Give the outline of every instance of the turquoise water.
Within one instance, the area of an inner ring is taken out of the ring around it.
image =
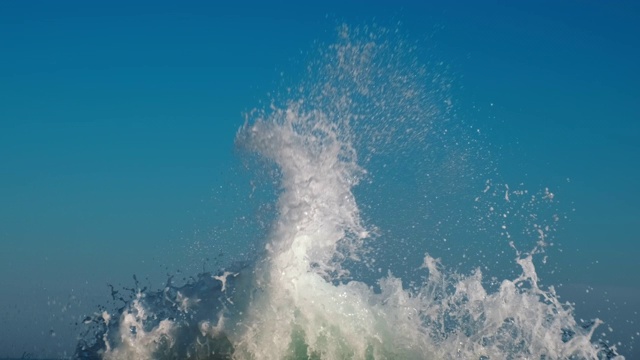
[[[237,357],[280,358],[304,353],[325,358],[517,358],[533,356],[594,358],[600,343],[614,345],[632,359],[637,335],[638,271],[633,222],[637,217],[637,170],[631,165],[638,157],[634,80],[633,5],[606,6],[567,4],[556,8],[472,6],[460,9],[432,6],[318,6],[314,9],[266,5],[243,8],[138,4],[106,8],[69,3],[57,8],[23,8],[3,3],[3,42],[13,55],[3,60],[2,149],[4,167],[2,221],[2,331],[0,356],[71,356],[93,320],[109,318],[107,358],[157,357],[154,339],[181,352],[194,343],[230,341]],[[187,295],[184,283],[204,270],[217,274],[221,268],[231,271],[228,290],[210,275],[208,285]],[[150,300],[165,288],[170,301],[158,305]],[[163,314],[152,321],[120,315],[125,314]],[[201,307],[198,297],[217,300]]]

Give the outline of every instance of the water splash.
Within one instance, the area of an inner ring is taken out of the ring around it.
[[[520,275],[500,281],[497,291],[487,290],[480,268],[465,276],[447,269],[441,260],[425,254],[422,263],[412,265],[421,282],[409,287],[391,272],[375,281],[357,279],[351,271],[362,264],[371,270],[376,258],[369,245],[381,236],[375,226],[364,222],[353,191],[369,175],[365,168],[377,166],[376,157],[391,153],[415,154],[414,149],[441,145],[437,152],[463,154],[458,138],[447,138],[447,125],[440,122],[451,109],[452,101],[441,93],[442,78],[427,75],[427,70],[411,54],[414,48],[406,45],[394,32],[379,29],[340,27],[338,43],[325,48],[309,68],[309,81],[288,94],[283,104],[251,113],[236,137],[237,144],[248,152],[257,153],[276,168],[279,186],[277,217],[265,241],[265,251],[251,265],[214,274],[201,274],[199,279],[180,288],[169,286],[157,293],[138,292],[116,314],[100,313],[94,320],[101,328],[93,333],[94,341],[81,343],[76,357],[113,359],[208,358],[265,359],[621,359],[613,349],[591,341],[599,320],[579,325],[572,316],[573,307],[559,300],[553,287],[543,288],[539,283],[533,259],[545,247],[545,232],[540,229],[537,245],[529,252],[518,251],[512,242]],[[465,162],[465,156],[455,156],[456,162]],[[505,201],[509,201],[510,190],[504,190]]]

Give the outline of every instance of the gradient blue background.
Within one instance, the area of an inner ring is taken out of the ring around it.
[[[231,244],[206,244],[237,216],[229,202],[245,189],[236,178],[233,138],[244,119],[242,114],[270,99],[268,93],[281,90],[283,79],[301,74],[315,41],[332,42],[337,23],[401,25],[401,29],[427,53],[450,64],[458,113],[482,125],[505,180],[543,186],[563,184],[559,196],[575,210],[559,235],[564,251],[550,283],[565,282],[565,296],[580,305],[583,316],[601,316],[606,308],[622,342],[639,329],[637,308],[640,304],[640,188],[640,45],[640,6],[635,1],[538,1],[534,2],[460,1],[424,4],[358,1],[301,3],[277,2],[241,2],[230,4],[202,1],[162,2],[1,1],[0,6],[0,324],[0,356],[21,356],[23,352],[57,354],[70,350],[69,327],[79,313],[108,298],[107,282],[129,284],[134,273],[159,285],[168,270],[198,268],[203,258],[224,248],[242,252]],[[591,296],[585,294],[585,286],[592,286]]]

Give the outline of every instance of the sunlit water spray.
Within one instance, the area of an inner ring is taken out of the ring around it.
[[[539,284],[532,258],[545,249],[547,228],[536,228],[537,242],[526,252],[513,243],[510,248],[521,275],[500,281],[496,291],[487,289],[480,268],[467,275],[457,274],[423,248],[420,262],[410,265],[421,282],[410,287],[390,272],[375,281],[355,278],[352,270],[359,266],[374,271],[375,255],[370,246],[380,235],[374,225],[363,221],[353,189],[368,177],[366,166],[390,149],[411,149],[430,146],[431,133],[448,125],[438,124],[439,116],[451,108],[451,100],[434,104],[434,94],[443,86],[437,76],[429,78],[425,68],[411,57],[412,48],[390,41],[396,36],[383,30],[352,30],[342,27],[337,44],[327,47],[310,67],[310,81],[290,93],[282,105],[275,104],[266,110],[253,112],[236,136],[238,147],[261,157],[276,168],[279,187],[276,219],[264,241],[265,249],[253,263],[230,266],[217,274],[200,274],[197,279],[179,288],[170,283],[158,292],[140,291],[116,313],[104,312],[92,320],[99,329],[78,346],[78,358],[133,359],[183,358],[286,359],[593,359],[617,357],[615,350],[593,343],[593,334],[600,321],[578,324],[572,315],[572,306],[559,301],[552,287],[544,288]]]

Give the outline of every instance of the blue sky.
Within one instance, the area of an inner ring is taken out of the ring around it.
[[[397,25],[420,44],[424,54],[449,64],[458,115],[482,126],[506,181],[560,189],[559,198],[575,210],[561,232],[564,251],[573,260],[562,268],[571,270],[563,281],[621,287],[636,295],[640,288],[640,234],[637,228],[640,217],[640,92],[640,51],[637,40],[640,29],[640,7],[632,1],[446,2],[425,4],[357,1],[292,4],[286,2],[221,4],[207,1],[161,2],[4,1],[0,3],[0,253],[0,289],[16,289],[0,293],[0,304],[15,304],[17,298],[30,298],[35,308],[46,300],[42,290],[65,298],[70,288],[99,297],[105,282],[129,279],[132,273],[164,275],[160,267],[184,268],[188,257],[174,258],[177,250],[201,238],[233,213],[219,209],[243,187],[234,187],[234,137],[245,112],[269,100],[269,93],[280,91],[282,83],[300,76],[316,41],[332,42],[337,23]]]

